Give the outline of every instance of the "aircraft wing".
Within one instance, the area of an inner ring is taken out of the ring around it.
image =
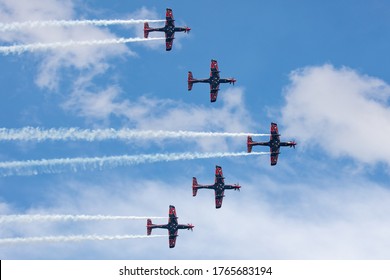
[[[223,200],[224,194],[224,190],[220,191],[215,190],[215,204],[217,209],[220,208],[221,208]]]
[[[172,9],[168,8],[166,10],[166,21],[173,21],[174,19]]]
[[[219,74],[218,64],[216,60],[211,60],[211,64],[210,69],[211,69],[210,74],[210,79],[212,80],[210,84],[210,87],[212,87],[213,81],[214,80],[220,81],[219,80],[220,77]],[[214,89],[218,90],[219,86],[219,82],[218,81],[218,85],[210,89]]]
[[[210,73],[210,77],[213,78],[218,78],[218,79],[220,78],[219,74],[219,70],[217,61],[215,60],[211,60]]]
[[[210,88],[211,94],[210,96],[211,102],[215,102],[217,98],[219,87],[219,80],[220,78],[219,73],[218,64],[216,60],[211,60],[211,64],[210,69],[211,67],[210,76]]]
[[[212,59],[211,62],[211,67],[210,65],[211,71],[212,72],[219,72],[218,63],[217,61]]]
[[[279,137],[278,127],[276,123],[271,123],[271,127],[270,129],[271,137],[270,135],[271,140],[275,138],[276,137],[279,142],[280,140],[280,135]]]
[[[172,49],[173,41],[173,37],[170,37],[166,36],[166,51],[170,51]]]
[[[271,164],[272,166],[277,164],[279,152],[280,148],[274,149],[272,148],[270,149],[271,155],[270,154],[271,160]]]
[[[165,34],[166,42],[166,51],[170,51],[172,48],[174,36],[174,32],[171,31],[174,30],[174,21],[172,9],[168,8],[167,7],[166,11]]]
[[[177,219],[176,211],[174,206],[172,205],[170,205],[169,208],[169,223],[173,220]]]
[[[210,101],[212,102],[216,102],[218,94],[218,90],[211,90],[210,95]]]
[[[178,233],[177,235],[178,231],[177,229],[174,233],[169,235],[169,246],[170,248],[174,248],[176,243],[176,239],[178,235]]]
[[[215,184],[220,184],[220,183],[224,184],[224,180],[222,168],[221,166],[216,166],[215,177]]]

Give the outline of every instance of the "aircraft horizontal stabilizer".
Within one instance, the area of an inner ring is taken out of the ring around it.
[[[152,224],[153,226],[151,219],[147,219],[147,235],[151,235],[152,231]]]
[[[191,71],[189,71],[188,74],[188,91],[191,91],[192,90],[193,82],[193,76]]]
[[[247,138],[247,152],[250,153],[252,152],[252,145],[253,147],[252,142],[253,144],[252,138],[253,137],[249,136]]]
[[[144,38],[148,38],[149,32],[149,25],[146,21],[144,24]]]
[[[193,178],[193,182],[192,186],[193,196],[196,196],[197,194],[198,189],[197,187],[198,185],[197,180],[194,176]]]

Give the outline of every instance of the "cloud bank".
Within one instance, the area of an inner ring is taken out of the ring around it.
[[[323,178],[316,178],[309,184],[294,184],[284,185],[268,175],[257,175],[250,181],[242,181],[242,192],[227,191],[222,209],[216,210],[214,206],[213,192],[199,192],[197,197],[191,197],[191,179],[183,177],[168,181],[122,178],[106,178],[107,182],[95,183],[68,182],[58,185],[62,189],[71,188],[77,190],[77,196],[67,193],[58,194],[54,187],[50,192],[54,199],[47,205],[45,201],[37,204],[26,212],[32,214],[41,213],[82,213],[86,214],[107,213],[118,215],[150,215],[167,216],[169,204],[176,205],[180,223],[194,223],[194,232],[180,231],[176,248],[169,251],[167,238],[143,241],[135,240],[52,244],[48,243],[32,244],[28,246],[2,246],[1,255],[5,258],[59,258],[65,259],[78,257],[98,259],[150,259],[340,259],[387,259],[389,255],[386,249],[390,245],[388,237],[389,229],[384,221],[390,213],[390,208],[387,202],[390,196],[385,189],[362,178],[327,181]],[[27,238],[36,236],[93,235],[107,235],[146,234],[146,220],[139,221],[96,221],[75,223],[71,221],[64,223],[13,223],[12,227],[4,224],[1,238],[17,236]],[[166,234],[166,230],[156,230],[155,234]],[[225,169],[226,176],[231,175],[231,169]],[[290,199],[286,204],[286,192]],[[209,178],[198,178],[206,182]],[[109,181],[110,188],[106,188]]]
[[[390,106],[389,102],[390,94],[390,86],[386,82],[376,78],[361,74],[354,70],[346,67],[338,69],[331,65],[307,67],[294,71],[290,75],[291,84],[286,87],[284,91],[286,104],[282,109],[282,118],[286,134],[293,135],[303,144],[312,147],[320,147],[333,157],[341,157],[346,156],[363,163],[372,164],[379,162],[383,162],[390,165],[390,148],[386,143],[390,143]]]

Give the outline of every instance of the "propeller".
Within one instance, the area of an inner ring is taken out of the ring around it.
[[[292,146],[295,150],[295,146],[298,144],[294,141],[296,140],[292,141]]]

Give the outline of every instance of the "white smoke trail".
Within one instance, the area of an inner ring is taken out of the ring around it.
[[[151,139],[156,138],[160,139],[167,138],[187,138],[210,137],[245,137],[248,135],[255,136],[268,136],[271,134],[245,133],[215,132],[176,131],[166,131],[160,130],[156,131],[146,130],[118,129],[120,130],[110,129],[96,129],[62,128],[55,129],[57,128],[46,129],[30,127],[23,127],[25,128],[15,129],[0,128],[0,141],[44,141],[48,140],[59,141],[73,141],[77,140],[90,141],[117,140],[144,139]]]
[[[5,31],[16,31],[25,28],[35,28],[50,27],[48,26],[55,27],[65,27],[82,26],[91,25],[98,26],[121,25],[138,24],[146,22],[154,23],[163,22],[166,20],[133,19],[124,20],[122,19],[114,19],[112,20],[60,20],[38,21],[15,22],[7,23],[0,23],[0,31],[4,32]]]
[[[134,42],[141,42],[157,40],[166,40],[162,37],[160,38],[123,38],[111,39],[99,40],[77,41],[73,41],[73,40],[65,42],[43,43],[39,43],[27,44],[8,46],[0,46],[0,54],[8,55],[9,54],[20,54],[24,52],[30,51],[31,52],[39,50],[56,49],[61,48],[65,48],[73,46],[88,46],[97,45],[118,44],[122,44]]]
[[[212,158],[235,157],[248,156],[265,155],[270,153],[268,152],[254,152],[250,153],[244,152],[233,153],[223,152],[218,153],[181,153],[159,154],[124,155],[118,156],[95,157],[89,158],[82,157],[74,158],[68,158],[48,159],[36,160],[18,161],[0,162],[0,176],[4,177],[9,176],[23,176],[43,174],[48,174],[66,172],[76,172],[80,170],[93,170],[107,168],[113,168],[123,166],[128,166],[146,163],[165,162],[181,160],[188,160]]]
[[[166,217],[142,216],[119,216],[97,215],[40,215],[37,214],[33,215],[4,215],[0,216],[0,223],[19,222],[29,222],[27,223],[36,222],[49,222],[64,221],[62,222],[71,221],[94,221],[117,220],[135,220],[158,219],[166,219]]]
[[[27,243],[48,242],[70,242],[85,241],[89,240],[93,241],[116,240],[136,239],[143,238],[151,238],[166,237],[169,235],[116,235],[112,236],[106,235],[71,235],[67,236],[55,236],[33,237],[26,237],[8,238],[4,238],[0,239],[0,245],[15,244]]]

